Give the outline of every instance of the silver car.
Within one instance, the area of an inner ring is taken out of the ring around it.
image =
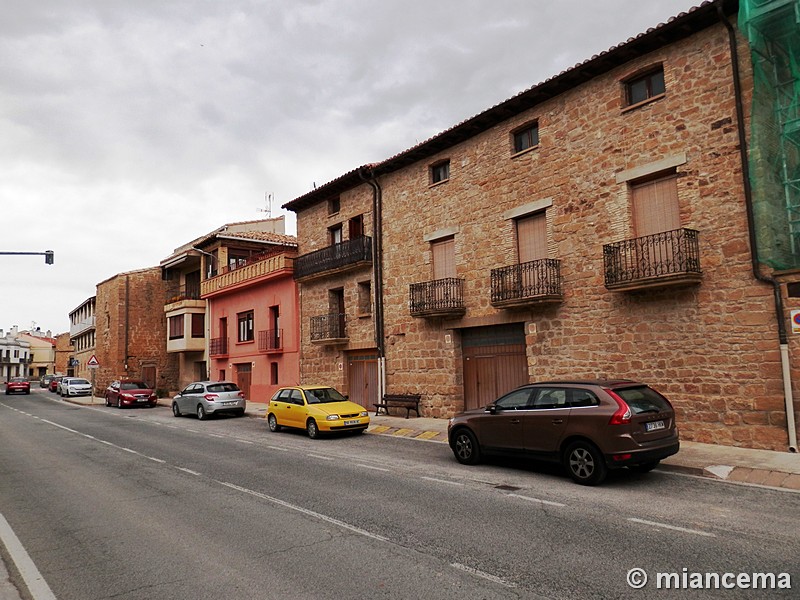
[[[176,417],[188,414],[195,414],[200,420],[204,420],[213,414],[221,414],[225,413],[240,416],[245,415],[246,401],[244,394],[235,383],[226,381],[219,382],[209,381],[191,383],[172,399],[172,413]]]
[[[81,396],[92,395],[92,385],[88,380],[81,378],[64,378],[61,383],[62,393],[61,392],[62,397]]]
[[[65,376],[58,380],[56,389],[56,393],[61,396],[65,396],[66,385],[69,379],[72,379],[72,377],[67,377]]]

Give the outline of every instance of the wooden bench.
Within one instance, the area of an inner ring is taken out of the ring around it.
[[[384,394],[381,403],[374,403],[376,410],[375,416],[378,416],[382,408],[387,416],[389,413],[389,408],[405,408],[407,412],[406,418],[409,418],[411,409],[416,412],[418,418],[420,415],[418,408],[421,396],[413,394]]]

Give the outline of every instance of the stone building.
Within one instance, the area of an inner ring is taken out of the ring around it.
[[[60,375],[74,376],[74,367],[70,366],[70,362],[74,355],[75,350],[71,343],[69,331],[55,335],[55,374]]]
[[[297,213],[299,256],[294,266],[301,297],[302,381],[333,383],[366,407],[384,392],[422,394],[422,415],[444,418],[462,409],[480,406],[524,382],[570,378],[627,378],[647,382],[673,400],[684,440],[780,450],[796,446],[797,338],[785,335],[791,309],[800,309],[796,292],[800,260],[780,270],[757,258],[746,154],[753,82],[749,43],[737,26],[738,2],[708,2],[559,74],[383,162],[358,168],[284,205]]]

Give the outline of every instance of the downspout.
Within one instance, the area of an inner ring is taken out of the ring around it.
[[[373,189],[373,208],[372,245],[374,268],[373,268],[375,287],[374,297],[375,305],[375,340],[378,353],[378,394],[380,399],[386,390],[384,315],[382,233],[382,189],[371,169],[361,166],[358,172],[360,178]]]
[[[130,300],[129,279],[129,275],[126,274],[125,279],[125,321],[124,344],[125,355],[124,362],[124,368],[127,376],[128,370],[128,361],[129,339],[129,306]]]
[[[749,169],[747,142],[744,120],[744,113],[741,84],[739,73],[738,48],[735,31],[722,9],[722,2],[717,2],[716,7],[718,15],[728,32],[735,97],[740,158],[748,228],[749,243],[751,250],[751,266],[755,279],[772,286],[777,323],[784,391],[785,408],[789,445],[788,450],[796,453],[798,449],[791,376],[788,341],[784,315],[784,307],[779,282],[761,273],[757,253],[754,212],[752,200],[752,190]]]

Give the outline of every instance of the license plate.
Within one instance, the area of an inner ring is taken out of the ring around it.
[[[664,429],[665,427],[665,422],[663,420],[659,421],[645,423],[645,430],[648,432]]]
[[[360,421],[358,420],[345,420],[344,423],[345,426],[350,425],[356,425],[360,424]]]
[[[235,401],[225,401],[227,402],[223,402],[223,406],[230,406],[235,405],[238,403]]]
[[[146,398],[140,398],[136,400],[138,401],[136,402],[146,402],[149,400]]]

